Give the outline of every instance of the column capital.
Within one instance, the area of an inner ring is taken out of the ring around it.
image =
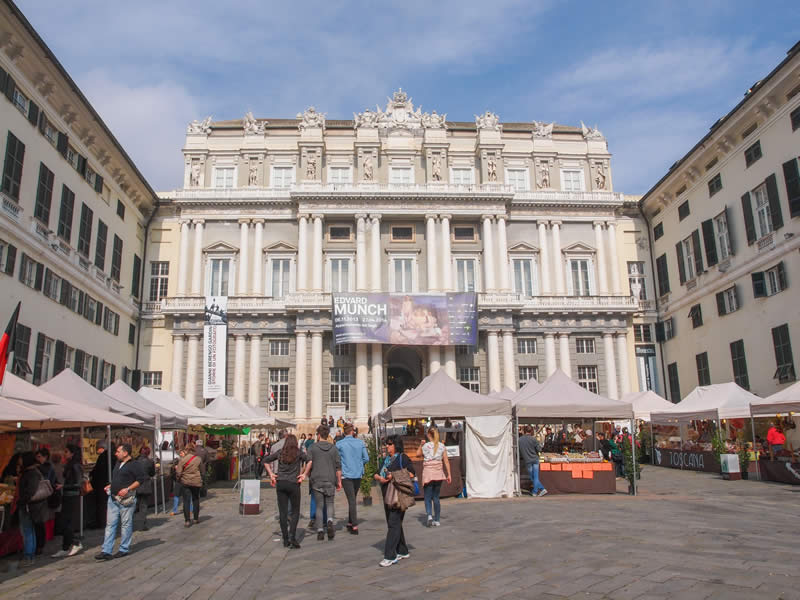
[[[201,334],[197,332],[193,333],[190,333],[185,336],[190,340],[194,339],[198,339],[198,341],[201,337]]]
[[[307,213],[299,213],[296,217],[300,220],[304,220],[302,219],[308,220],[310,217],[311,216]]]
[[[186,336],[185,334],[181,333],[174,333],[172,334],[173,342],[177,340],[183,341]]]
[[[425,218],[426,220],[430,220],[432,219],[434,220],[438,218],[438,215],[435,213],[427,213],[425,214]]]
[[[485,221],[488,220],[490,221],[494,219],[495,217],[495,215],[489,214],[485,214],[481,215],[481,220]]]
[[[200,218],[198,219],[192,219],[192,223],[193,223],[196,225],[202,225],[205,223],[205,219]]]
[[[262,334],[260,333],[249,333],[248,336],[251,340],[258,339],[260,340],[262,336]]]
[[[314,220],[319,219],[319,220],[323,220],[324,219],[324,215],[320,213],[313,213],[311,216]]]
[[[508,216],[505,214],[497,214],[496,217],[497,221],[503,220],[504,221],[508,219]]]
[[[238,219],[238,223],[241,225],[249,225],[251,220],[249,219]]]
[[[358,213],[354,215],[354,218],[357,220],[366,219],[368,215],[365,213]]]
[[[248,335],[244,332],[233,332],[232,334],[235,339],[237,340],[241,339],[245,339]]]
[[[549,224],[550,223],[549,220],[543,219],[538,219],[537,222],[537,226],[540,227],[544,227],[546,228]]]
[[[547,332],[543,334],[545,338],[555,338],[555,333],[551,332]]]
[[[562,225],[562,221],[560,220],[551,220],[550,223],[551,227],[559,227]]]
[[[615,334],[612,332],[603,332],[602,335],[603,339],[604,338],[612,339]]]
[[[184,226],[188,228],[191,224],[192,220],[189,218],[181,218],[179,222],[179,223],[182,229]]]
[[[558,335],[561,338],[569,337],[570,333],[568,332],[558,332],[557,336]]]
[[[307,336],[310,332],[309,330],[305,329],[296,329],[295,332],[296,336],[297,335]]]
[[[265,219],[261,218],[257,219],[253,219],[251,220],[254,225],[264,225],[265,223]]]
[[[377,221],[379,222],[381,220],[382,216],[381,214],[372,214],[372,212],[369,216],[369,218],[373,221]]]
[[[606,221],[602,220],[594,220],[592,224],[593,224],[594,227],[598,227],[602,228],[603,226],[607,224]]]
[[[312,336],[313,337],[322,337],[324,331],[320,330],[311,330],[310,333]]]
[[[442,213],[444,214],[439,214],[439,218],[442,220],[450,220],[452,219],[452,215],[447,213]]]
[[[605,221],[606,224],[609,228],[618,226],[616,220],[612,219],[609,219]]]

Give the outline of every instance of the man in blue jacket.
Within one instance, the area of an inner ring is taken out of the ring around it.
[[[357,516],[357,497],[364,471],[364,466],[370,459],[364,442],[360,439],[353,436],[353,425],[348,423],[343,426],[344,437],[335,444],[341,457],[342,471],[342,484],[348,501],[349,515],[347,527],[350,534],[358,535]]]

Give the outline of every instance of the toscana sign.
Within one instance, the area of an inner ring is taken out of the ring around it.
[[[680,469],[720,473],[720,465],[714,453],[703,451],[696,452],[656,448],[655,453],[655,459],[656,465]]]

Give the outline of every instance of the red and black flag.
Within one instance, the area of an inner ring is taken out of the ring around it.
[[[16,335],[16,328],[21,305],[19,301],[16,308],[9,321],[4,333],[0,339],[0,384],[2,384],[6,369],[6,366],[9,354],[14,350]]]

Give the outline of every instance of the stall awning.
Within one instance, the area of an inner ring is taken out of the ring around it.
[[[206,416],[189,416],[189,424],[195,426],[204,426],[220,428],[234,427],[277,428],[293,427],[295,423],[289,420],[277,418],[268,414],[265,410],[257,407],[252,407],[230,396],[220,395],[205,407]]]
[[[645,390],[647,391],[630,393],[623,396],[622,401],[630,403],[633,408],[635,418],[646,421],[650,421],[652,412],[669,410],[675,405],[657,394],[651,390]]]
[[[747,418],[751,417],[750,404],[761,399],[732,382],[704,386],[698,386],[679,403],[673,405],[668,410],[651,412],[651,421],[655,423],[686,422],[693,420],[708,420],[742,418]]]
[[[161,426],[161,430],[180,429],[184,429],[188,427],[187,418],[172,411],[154,404],[137,393],[124,382],[122,380],[118,380],[106,388],[103,392],[117,401],[130,407],[143,414],[156,415],[160,415]]]
[[[759,398],[751,402],[751,409],[753,416],[767,416],[779,414],[786,414],[790,412],[800,412],[800,381],[790,386],[765,398]]]
[[[152,403],[156,405],[188,418],[193,416],[200,417],[206,417],[210,416],[207,412],[200,408],[194,406],[182,397],[174,392],[146,387],[142,387],[136,392],[141,396]]]

